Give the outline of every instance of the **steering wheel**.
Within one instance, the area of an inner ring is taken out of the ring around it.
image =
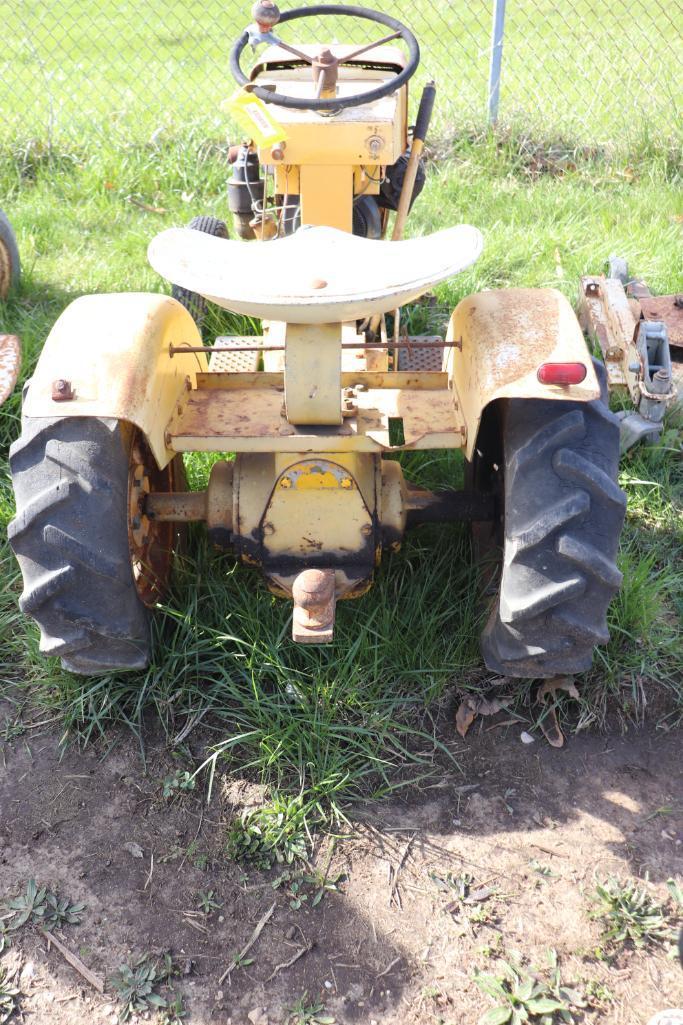
[[[264,22],[259,22],[245,30],[234,45],[230,55],[230,69],[234,78],[240,86],[250,85],[250,81],[241,69],[240,57],[249,42],[253,45],[262,42],[277,45],[322,71],[326,64],[282,42],[272,31],[272,26],[278,22],[283,23],[303,18],[322,16],[344,16],[359,18],[386,26],[392,30],[391,34],[364,46],[342,58],[331,60],[337,64],[344,64],[356,58],[362,53],[393,39],[401,38],[408,48],[409,58],[406,67],[385,83],[361,93],[332,99],[304,98],[283,94],[252,85],[250,91],[264,102],[295,109],[331,112],[372,102],[395,92],[412,77],[417,69],[420,58],[419,44],[411,31],[397,19],[383,13],[359,6],[343,5],[317,5],[291,9],[280,14],[273,3],[262,5],[274,9],[275,15]]]

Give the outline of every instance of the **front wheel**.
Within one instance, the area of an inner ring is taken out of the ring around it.
[[[512,399],[500,409],[503,471],[502,534],[503,562],[498,595],[481,638],[482,652],[488,669],[507,676],[535,678],[583,672],[591,667],[594,646],[609,641],[606,613],[611,599],[619,588],[622,577],[616,565],[619,538],[625,514],[626,499],[617,482],[619,451],[619,423],[607,407],[604,368],[596,366],[604,394],[592,403]]]
[[[174,462],[160,472],[139,431],[117,420],[92,418],[35,419],[25,419],[21,436],[10,448],[10,464],[17,511],[8,528],[9,539],[23,574],[24,588],[20,601],[20,609],[34,618],[40,628],[40,651],[47,655],[60,656],[64,668],[83,675],[144,668],[150,658],[150,628],[148,607],[160,599],[168,583],[175,537],[172,524],[151,524],[144,515],[144,495],[151,490],[176,490],[182,486],[181,467]]]

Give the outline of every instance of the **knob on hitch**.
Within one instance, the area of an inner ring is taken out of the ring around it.
[[[301,643],[330,643],[333,639],[336,601],[335,580],[335,571],[331,569],[307,569],[298,574],[292,586],[292,595],[294,603],[292,633],[292,640]]]

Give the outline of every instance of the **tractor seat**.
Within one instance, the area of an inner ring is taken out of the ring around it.
[[[294,323],[338,323],[384,313],[419,297],[434,285],[457,274],[476,260],[484,245],[481,234],[475,227],[459,225],[428,236],[402,241],[369,240],[326,226],[304,226],[292,235],[264,243],[222,239],[194,229],[169,229],[156,236],[149,245],[148,258],[153,268],[172,283],[199,294],[222,307],[248,316]]]

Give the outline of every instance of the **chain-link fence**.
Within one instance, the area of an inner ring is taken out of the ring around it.
[[[516,124],[533,133],[581,144],[620,144],[633,139],[679,140],[683,107],[683,6],[679,0],[634,0],[630,5],[596,5],[590,0],[506,0],[476,0],[437,4],[426,0],[371,0],[374,7],[402,19],[419,36],[423,57],[418,82],[434,77],[440,87],[435,132],[448,135],[484,127],[491,112],[490,71],[494,9],[503,15],[498,121],[502,125]],[[191,126],[223,138],[228,127],[219,105],[234,89],[227,63],[231,45],[249,20],[250,0],[184,0],[118,0],[0,0],[0,146],[30,140],[76,142],[98,136],[99,144],[119,147],[129,140],[142,141]],[[370,23],[339,18],[283,25],[282,36],[292,42],[363,41],[373,37]]]

